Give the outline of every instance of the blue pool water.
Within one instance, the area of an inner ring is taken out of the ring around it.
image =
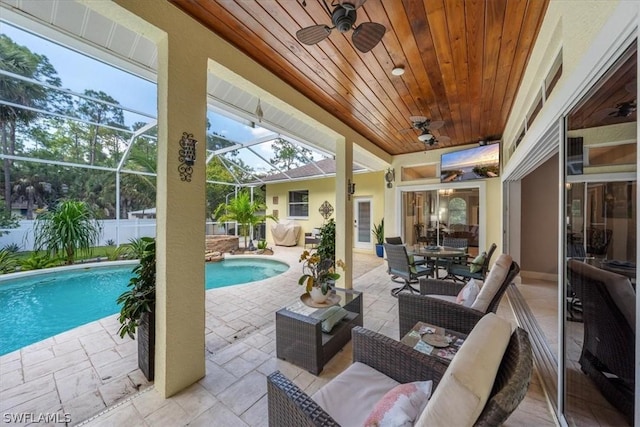
[[[120,294],[126,290],[134,264],[115,267],[96,267],[46,273],[0,282],[0,356],[30,344],[87,323],[119,312],[120,308],[115,301]],[[276,261],[251,258],[252,259],[235,259],[206,264],[206,290],[256,281],[280,274],[289,269],[286,264]]]

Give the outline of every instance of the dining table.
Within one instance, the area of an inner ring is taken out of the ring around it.
[[[421,257],[425,258],[428,264],[434,266],[432,276],[437,279],[440,279],[438,272],[439,261],[442,259],[447,261],[447,265],[456,258],[464,258],[466,262],[467,252],[466,248],[457,248],[438,246],[424,246],[414,245],[413,249],[408,253],[417,257]],[[444,280],[447,276],[442,277]]]

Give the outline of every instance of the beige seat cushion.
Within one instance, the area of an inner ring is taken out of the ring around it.
[[[342,426],[362,426],[374,407],[385,394],[400,383],[363,363],[355,362],[344,371],[330,381],[313,395],[312,399],[317,403]]]
[[[501,254],[486,277],[481,289],[471,308],[482,312],[486,312],[492,299],[493,299],[507,275],[512,262],[512,257],[507,254]]]
[[[425,409],[416,422],[414,426],[470,426],[474,424],[482,411],[489,397],[501,361],[510,339],[512,326],[509,322],[498,317],[494,313],[489,313],[478,322],[456,354],[430,399]]]

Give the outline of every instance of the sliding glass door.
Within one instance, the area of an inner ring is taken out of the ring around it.
[[[402,193],[402,226],[404,242],[409,245],[436,246],[441,246],[445,243],[445,238],[466,239],[469,252],[473,254],[478,253],[481,232],[480,219],[480,188],[454,188],[422,189],[414,191],[406,191]],[[481,247],[481,251],[486,249]]]
[[[637,364],[636,344],[637,180],[637,120],[635,110],[637,87],[636,78],[637,52],[635,42],[567,117],[564,165],[564,232],[566,237],[564,246],[563,293],[565,300],[562,320],[563,352],[560,356],[564,367],[562,374],[562,402],[563,413],[569,425],[605,424],[610,425],[633,425],[636,395],[635,372]]]

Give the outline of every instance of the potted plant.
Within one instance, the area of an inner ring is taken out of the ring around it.
[[[320,229],[320,236],[318,244],[316,249],[316,253],[320,256],[321,259],[328,259],[334,262],[335,260],[335,245],[336,227],[335,220],[331,217]]]
[[[329,296],[331,286],[341,276],[335,270],[333,259],[322,258],[318,252],[312,253],[306,250],[300,256],[299,262],[303,262],[303,274],[299,279],[298,284],[306,286],[306,291],[314,302],[319,303],[324,303]],[[335,265],[345,270],[345,265],[342,260],[338,260]]]
[[[376,241],[376,255],[379,257],[383,257],[384,251],[384,217],[380,222],[380,223],[374,226],[372,230],[374,236]]]
[[[133,276],[130,280],[128,285],[130,289],[121,294],[117,299],[117,303],[122,306],[118,320],[121,324],[118,334],[124,339],[125,334],[133,339],[138,331],[138,365],[148,380],[152,381],[154,377],[155,331],[156,272],[156,255],[154,238],[145,237],[141,239],[144,244],[139,264],[133,270]]]

